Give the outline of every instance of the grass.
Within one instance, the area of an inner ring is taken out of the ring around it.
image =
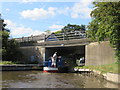
[[[103,65],[93,66],[94,65],[90,66],[80,66],[82,67],[78,66],[74,68],[82,68],[94,70],[101,71],[101,73],[109,73],[107,72],[114,73],[120,73],[120,67],[119,69],[120,61],[117,61],[117,62],[110,64]]]
[[[27,63],[27,61],[25,62],[13,61],[0,61],[0,65],[13,64],[38,64],[38,62],[37,61],[33,62],[28,61]]]
[[[18,62],[6,61],[0,61],[0,65],[12,64],[18,64]]]

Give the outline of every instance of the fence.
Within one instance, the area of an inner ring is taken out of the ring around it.
[[[86,37],[85,33],[74,32],[70,32],[68,33],[64,34],[66,33],[55,34],[56,37],[60,40],[66,40],[77,39],[86,38]]]
[[[85,33],[77,32],[68,32],[66,33],[54,34],[56,38],[58,38],[60,40],[65,40],[78,39],[86,38],[86,34]],[[19,42],[23,42],[36,41],[43,41],[44,40],[45,41],[46,40],[48,36],[49,36],[51,35],[40,34],[42,35],[32,36],[32,35],[28,37],[16,38],[14,39],[17,40]]]

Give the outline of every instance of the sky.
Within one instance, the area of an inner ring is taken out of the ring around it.
[[[48,0],[45,2],[46,1],[29,0],[13,1],[15,0],[8,2],[0,2],[0,11],[2,15],[1,17],[7,25],[6,28],[10,29],[11,33],[10,34],[11,38],[16,38],[29,36],[34,35],[38,35],[43,33],[47,30],[51,30],[53,32],[61,29],[68,24],[72,24],[81,25],[81,24],[88,25],[91,20],[90,13],[93,9],[92,0],[84,0],[74,1],[70,0],[65,2],[65,0],[59,1],[52,1]]]

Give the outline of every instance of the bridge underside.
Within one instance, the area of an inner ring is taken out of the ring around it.
[[[62,56],[63,59],[69,61],[69,60],[75,62],[76,62],[77,59],[80,59],[80,57],[85,57],[85,45],[81,45],[83,46],[75,46],[61,47],[46,47],[45,50],[45,60],[48,60],[56,51],[58,56]]]

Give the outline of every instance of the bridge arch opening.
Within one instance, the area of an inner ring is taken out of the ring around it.
[[[81,45],[83,46],[73,46],[59,47],[46,47],[45,50],[45,60],[48,60],[52,55],[53,57],[53,55],[56,51],[58,56],[62,56],[62,59],[67,63],[72,64],[76,64],[76,60],[78,60],[82,57],[85,57],[85,45]]]

